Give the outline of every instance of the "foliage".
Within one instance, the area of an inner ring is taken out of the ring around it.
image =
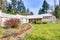
[[[42,24],[47,24],[47,22],[42,22]]]
[[[16,8],[17,0],[11,0],[11,5],[13,9]]]
[[[5,11],[10,14],[17,14],[26,15],[26,9],[22,0],[11,0],[11,3],[8,2],[7,1],[6,6],[5,9],[6,7]]]
[[[16,33],[16,30],[14,29],[6,29],[8,30],[4,31],[3,36],[6,37],[12,35]]]
[[[60,24],[33,24],[33,25],[35,28],[35,30],[34,30],[30,33],[26,39],[27,40],[59,40],[60,38],[60,30],[59,32],[60,28]]]
[[[27,8],[26,12],[27,14],[25,15],[33,15],[33,12],[28,9],[30,8]]]
[[[4,1],[2,0],[0,0],[0,8],[3,12],[4,10]]]
[[[40,9],[38,14],[43,14],[43,10],[41,9]]]
[[[5,22],[5,28],[18,28],[18,27],[20,23],[20,19],[14,18],[10,19]]]
[[[49,7],[49,4],[45,1],[47,0],[44,0],[42,7],[43,8],[43,12],[46,13]]]
[[[22,0],[18,0],[17,3],[17,8],[18,10],[21,14],[22,16],[22,12],[25,16],[26,15],[25,11],[26,13],[26,9]]]
[[[55,9],[55,14],[56,18],[60,18],[60,7],[58,5]]]
[[[47,0],[44,0],[42,7],[43,8],[39,10],[38,14],[48,13],[47,12],[48,8],[49,10],[49,4],[45,1]]]
[[[5,7],[7,8],[6,11],[8,13],[12,14],[12,7],[10,3],[8,6],[9,7]]]
[[[41,24],[41,22],[37,21],[36,20],[36,24]]]
[[[20,37],[16,37],[15,40],[24,40],[25,38]]]
[[[33,15],[33,12],[30,12],[30,15]]]
[[[5,32],[5,29],[1,27],[0,28],[0,35],[4,34],[3,33],[4,30]]]

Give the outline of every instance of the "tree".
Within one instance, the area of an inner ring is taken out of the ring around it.
[[[20,23],[20,19],[16,18],[12,18],[8,20],[7,20],[4,22],[5,28],[15,28],[19,27]]]
[[[13,9],[16,8],[17,0],[11,0],[11,4]]]
[[[30,12],[30,15],[33,15],[33,12]]]
[[[49,5],[46,1],[46,0],[43,1],[42,9],[39,10],[38,14],[42,14],[47,13],[48,8],[49,10]]]
[[[47,13],[47,11],[49,7],[49,4],[45,1],[47,0],[44,0],[42,7],[43,13]]]
[[[17,7],[17,0],[11,0],[12,12],[12,14],[18,14],[18,11],[16,5]]]
[[[55,14],[56,18],[59,18],[60,20],[60,6],[57,6],[55,9]]]
[[[30,11],[29,8],[27,8],[26,13],[26,15],[29,15]]]
[[[24,5],[22,0],[18,0],[17,5],[18,3],[17,8],[19,12],[20,10],[20,13],[25,15],[27,14],[25,14],[26,10],[26,9]]]
[[[38,13],[39,14],[43,14],[43,10],[41,8]]]
[[[3,12],[4,10],[4,1],[2,0],[0,0],[0,8]]]
[[[6,12],[10,14],[12,14],[12,7],[10,3],[7,7],[6,5]]]
[[[30,11],[28,7],[26,11],[28,14]]]

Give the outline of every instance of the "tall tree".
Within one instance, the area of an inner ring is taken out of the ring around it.
[[[7,10],[9,9],[9,5],[10,5],[7,1],[5,4],[5,12],[9,12]]]
[[[46,0],[43,1],[42,9],[39,9],[39,10],[38,14],[42,14],[47,13],[48,8],[49,10],[49,5],[46,1]]]
[[[44,0],[42,7],[43,13],[47,13],[47,11],[49,7],[49,4],[45,1],[47,0]]]
[[[28,14],[30,12],[28,7],[26,11]]]
[[[23,14],[24,13],[25,15],[26,9],[22,0],[18,0],[17,5],[18,3],[17,7],[18,11],[22,12],[20,13]]]
[[[10,3],[7,7],[6,5],[6,12],[10,14],[12,14],[12,7]]]
[[[57,6],[55,9],[55,14],[56,18],[59,18],[60,20],[60,6]]]
[[[34,15],[33,12],[30,12],[30,15]]]
[[[17,0],[11,0],[11,4],[13,9],[16,8]]]
[[[11,0],[12,12],[12,14],[17,14],[18,12],[16,5],[17,7],[17,0]]]
[[[0,0],[0,8],[3,12],[4,10],[4,0]]]
[[[43,9],[40,9],[38,13],[39,14],[43,14]]]
[[[26,15],[29,15],[30,11],[29,8],[27,8],[26,13]]]

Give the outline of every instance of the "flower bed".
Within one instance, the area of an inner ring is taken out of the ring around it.
[[[21,29],[22,30],[18,29],[19,30],[15,33],[7,36],[3,36],[2,39],[7,38],[11,36],[14,38],[18,36],[18,35],[22,35],[23,34],[27,31],[31,29],[32,27],[30,24],[26,23],[25,26],[27,26]]]

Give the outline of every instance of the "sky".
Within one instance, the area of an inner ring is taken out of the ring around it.
[[[30,9],[30,11],[32,11],[36,16],[39,10],[42,6],[44,0],[23,0],[25,7]],[[54,4],[53,5],[54,1],[55,0],[46,0],[50,6],[53,6]],[[58,5],[58,0],[56,0],[56,1]]]
[[[36,15],[37,15],[39,10],[42,6],[44,0],[23,0],[24,4],[27,9],[28,7],[30,11],[31,11]],[[46,0],[49,5],[51,6],[55,5],[53,4],[54,2],[54,0]],[[58,4],[58,0],[56,0],[57,5]]]

